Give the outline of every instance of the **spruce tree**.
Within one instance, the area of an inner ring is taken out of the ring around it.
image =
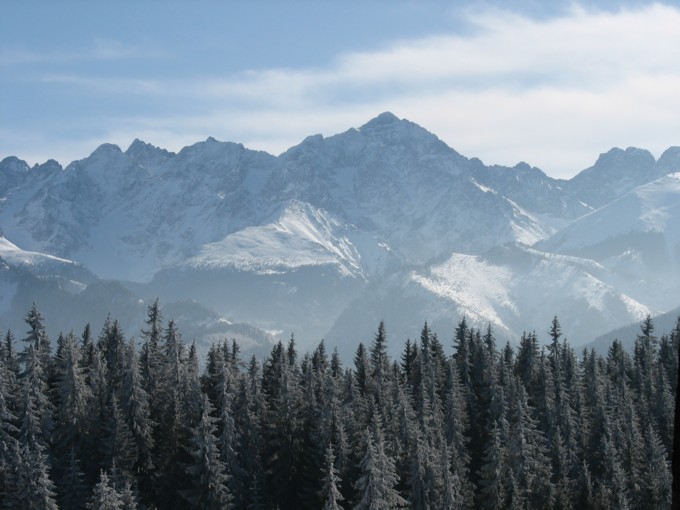
[[[453,341],[454,351],[454,360],[456,361],[459,375],[461,379],[461,383],[467,387],[469,383],[470,373],[470,355],[468,341],[469,329],[467,325],[465,317],[463,317],[456,327]]]
[[[294,507],[301,492],[301,455],[302,394],[294,368],[290,366],[288,355],[281,358],[275,357],[267,362],[273,364],[268,368],[274,373],[278,373],[278,382],[267,386],[265,397],[267,406],[263,432],[265,440],[264,457],[268,483],[271,490],[272,506]]]
[[[192,507],[208,510],[221,510],[232,508],[232,499],[227,487],[228,479],[224,464],[220,459],[220,455],[217,445],[215,418],[211,416],[213,409],[208,398],[204,394],[202,402],[202,412],[200,420],[196,427],[192,429],[188,449],[191,460],[186,469],[191,479],[193,487],[181,493],[190,503]]]
[[[395,470],[394,460],[386,453],[384,441],[379,427],[374,427],[376,431],[365,430],[365,453],[360,465],[362,475],[356,484],[360,499],[354,507],[355,510],[385,510],[404,507],[408,504],[396,489],[399,480]]]
[[[384,322],[380,321],[378,330],[375,336],[369,352],[370,366],[370,378],[372,393],[374,398],[378,404],[381,412],[385,413],[387,406],[387,392],[389,391],[388,384],[390,376],[390,366],[387,351],[387,340]]]
[[[644,453],[645,471],[639,480],[642,490],[642,496],[638,508],[643,509],[663,509],[670,508],[672,491],[672,481],[669,463],[663,443],[651,424],[646,427],[644,438]]]
[[[32,508],[48,510],[54,510],[58,508],[56,501],[55,487],[50,477],[50,467],[45,448],[36,441],[35,436],[22,441],[21,453],[18,462],[16,488],[17,492],[14,498],[20,508]]]
[[[58,403],[54,441],[57,452],[63,456],[70,455],[72,450],[78,451],[82,448],[84,436],[88,433],[89,407],[92,396],[90,389],[86,384],[81,363],[81,354],[78,339],[71,333],[64,337],[60,352],[55,364],[55,369],[57,376],[56,394]]]
[[[102,471],[98,482],[95,487],[89,504],[88,505],[88,510],[123,510],[123,502],[121,496],[109,479],[108,474],[104,471]]]
[[[324,395],[323,388],[324,374],[321,364],[317,365],[319,369],[314,368],[314,358],[304,355],[301,366],[302,384],[302,407],[300,415],[300,475],[302,483],[299,498],[299,506],[303,508],[316,509],[323,505],[322,494],[323,482],[321,474],[325,468],[324,464],[325,452],[330,440],[330,434],[328,420],[327,402],[323,402]],[[333,398],[330,394],[331,403]]]
[[[44,368],[44,362],[38,351],[32,343],[24,352],[25,367],[20,380],[22,398],[21,396],[20,418],[21,422],[19,438],[23,446],[35,444],[42,449],[46,448],[49,444],[53,428],[53,406],[48,397],[48,390]]]
[[[324,503],[323,510],[341,510],[341,503],[344,499],[338,488],[339,483],[342,481],[338,475],[338,471],[335,467],[335,456],[333,450],[332,444],[329,444],[326,450],[325,459],[325,467],[323,481],[322,495]]]
[[[502,478],[506,477],[509,471],[507,467],[507,453],[505,447],[501,441],[501,429],[494,423],[491,429],[488,437],[488,441],[484,448],[481,466],[478,473],[480,490],[477,494],[476,507],[484,509],[496,509],[503,508],[506,498],[506,494]]]
[[[51,344],[44,324],[44,318],[37,308],[34,302],[31,308],[24,320],[30,328],[24,340],[28,346],[33,346],[40,358],[46,377],[49,370],[51,348]]]
[[[639,410],[643,421],[651,423],[654,419],[654,409],[656,389],[655,385],[656,381],[655,373],[658,368],[656,363],[657,357],[657,338],[653,335],[654,329],[653,319],[648,315],[641,325],[641,332],[636,339],[634,349],[634,363],[635,367],[634,384],[635,388],[638,393],[639,403]]]
[[[230,477],[229,489],[233,492],[238,492],[242,490],[241,480],[244,478],[237,454],[237,444],[239,440],[234,413],[234,399],[237,391],[236,382],[227,362],[220,356],[217,372],[216,385],[217,400],[216,407],[218,445],[221,459],[225,466],[226,472]]]
[[[612,440],[609,437],[605,437],[601,449],[601,456],[602,460],[599,472],[594,472],[594,497],[595,504],[601,508],[614,508],[625,510],[630,509],[629,495],[626,489],[628,483],[620,461],[619,455]]]
[[[162,316],[158,299],[147,308],[147,317],[145,321],[146,329],[142,329],[141,334],[142,343],[140,357],[140,368],[143,384],[143,388],[147,393],[149,404],[150,418],[157,427],[164,418],[163,411],[166,396],[163,391],[162,385],[164,358],[161,347],[162,335]],[[158,433],[156,429],[154,439],[158,441]]]
[[[114,388],[116,392],[120,392],[122,387],[123,374],[125,370],[127,358],[127,345],[120,323],[115,319],[102,333],[104,340],[102,353],[106,362],[108,382],[110,388]]]
[[[332,377],[337,379],[337,378],[341,377],[342,373],[342,361],[341,361],[337,346],[333,348],[333,352],[331,356],[331,360],[330,364],[331,372]]]
[[[89,492],[88,488],[84,481],[84,475],[80,467],[80,463],[77,457],[75,446],[69,452],[65,460],[65,464],[60,469],[61,475],[57,486],[59,498],[59,508],[63,510],[78,510],[84,508]]]
[[[185,360],[182,363],[182,374],[181,397],[183,404],[183,411],[187,425],[192,425],[198,422],[202,411],[200,404],[202,397],[199,369],[199,364],[195,342],[192,342]]]
[[[367,391],[370,373],[368,356],[363,343],[359,343],[354,358],[354,369],[356,385],[361,396],[365,395]]]
[[[259,365],[254,357],[250,364],[249,374],[242,374],[238,382],[238,389],[234,403],[235,436],[239,439],[234,445],[239,466],[243,469],[237,472],[232,471],[232,481],[229,487],[236,487],[234,494],[234,504],[236,508],[248,508],[251,504],[256,505],[263,502],[259,492],[264,480],[264,470],[262,462],[262,447],[264,442],[262,438],[262,430],[260,422],[264,413],[264,404],[261,391]],[[250,498],[257,495],[254,501]]]
[[[125,351],[125,363],[122,376],[121,407],[128,428],[135,442],[137,454],[137,459],[133,467],[133,471],[141,476],[146,482],[152,474],[156,462],[154,449],[155,445],[153,434],[155,424],[151,418],[151,413],[148,395],[144,389],[139,360],[134,342],[130,341]]]
[[[109,405],[102,432],[99,442],[101,454],[101,468],[108,470],[112,470],[112,466],[116,466],[121,475],[121,479],[126,480],[132,476],[133,468],[137,461],[137,456],[138,452],[134,438],[125,420],[120,404],[116,395],[113,393],[110,397]]]
[[[130,481],[125,481],[123,487],[119,491],[120,496],[122,505],[122,510],[138,510],[139,506],[137,496],[131,485]]]
[[[442,480],[441,509],[446,510],[462,510],[471,507],[470,501],[466,499],[463,486],[463,482],[459,473],[451,470],[452,465],[450,459],[449,449],[445,446],[444,449],[440,452],[441,456],[439,460],[442,470],[443,475]]]
[[[158,299],[147,308],[147,317],[145,321],[147,328],[142,330],[142,353],[140,357],[140,361],[142,368],[142,375],[147,385],[146,390],[153,395],[157,380],[160,376],[160,372],[162,363],[162,356],[160,350],[160,344],[162,336],[162,316]]]
[[[450,362],[448,367],[448,371],[443,393],[444,399],[443,403],[444,423],[444,435],[449,449],[453,450],[456,461],[454,464],[454,468],[462,473],[467,471],[469,460],[467,448],[467,440],[465,432],[469,424],[469,420],[466,405],[466,401],[464,393],[464,389],[461,385],[456,363]]]
[[[0,500],[7,502],[5,506],[10,507],[16,494],[17,488],[16,471],[20,454],[19,443],[17,439],[19,431],[17,427],[18,419],[14,411],[16,395],[13,394],[14,388],[14,376],[8,365],[9,358],[4,351],[0,359],[0,472],[4,476],[0,476]]]
[[[520,489],[522,498],[526,500],[530,508],[548,508],[552,503],[551,467],[543,434],[532,417],[523,387],[518,381],[510,387],[508,403],[508,414],[507,418],[510,425],[508,433],[508,456],[513,472],[514,479]]]
[[[413,443],[413,448],[410,453],[411,465],[409,480],[409,507],[415,510],[424,510],[437,508],[439,503],[437,500],[438,488],[438,481],[434,471],[434,466],[432,462],[435,452],[431,450],[421,435],[417,434]]]

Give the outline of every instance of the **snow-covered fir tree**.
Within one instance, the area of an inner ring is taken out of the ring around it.
[[[53,355],[42,316],[35,306],[27,313],[25,342],[17,355],[11,331],[0,342],[0,508],[103,508],[133,510],[138,508],[357,509],[401,508],[444,509],[491,508],[573,510],[583,508],[670,508],[671,480],[670,464],[680,329],[656,336],[652,319],[645,319],[630,354],[615,340],[603,357],[590,348],[577,356],[562,333],[569,328],[555,317],[546,330],[547,347],[541,349],[537,333],[525,333],[516,349],[507,344],[498,350],[491,327],[479,332],[462,319],[453,333],[451,355],[426,323],[417,342],[408,341],[398,362],[389,358],[385,325],[380,323],[369,349],[359,342],[353,362],[344,367],[336,351],[330,357],[323,342],[310,352],[299,352],[294,339],[274,345],[268,356],[243,362],[233,341],[221,341],[210,348],[202,370],[195,345],[185,346],[177,323],[171,320],[163,327],[158,302],[149,307],[146,325],[139,340],[123,338],[121,325],[110,317],[96,340],[86,326],[82,336],[60,334]]]

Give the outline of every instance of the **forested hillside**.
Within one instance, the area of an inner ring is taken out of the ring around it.
[[[386,326],[381,322],[371,343],[358,345],[352,366],[343,366],[336,351],[328,354],[322,341],[312,353],[298,353],[293,336],[287,344],[278,343],[265,360],[241,359],[235,341],[212,345],[203,368],[193,345],[185,344],[175,321],[164,321],[158,302],[149,307],[146,327],[137,339],[126,339],[117,320],[109,319],[101,332],[60,335],[53,354],[41,314],[34,306],[25,317],[27,332],[7,332],[0,346],[0,500],[3,508],[124,509],[142,508],[263,509],[409,508],[422,509],[497,508],[561,509],[670,508],[671,489],[670,460],[680,337],[680,319],[674,330],[656,337],[651,318],[643,322],[630,354],[615,340],[604,358],[592,350],[576,353],[563,338],[558,318],[547,320],[545,333],[525,333],[517,347],[496,344],[492,328],[480,332],[461,321],[450,339],[441,340],[425,324],[419,339],[405,343],[400,360],[388,356]],[[453,356],[446,355],[444,343],[453,342]],[[549,342],[541,349],[538,337]]]

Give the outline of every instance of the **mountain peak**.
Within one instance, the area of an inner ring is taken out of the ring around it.
[[[650,168],[654,165],[655,160],[651,153],[647,150],[634,147],[629,147],[624,150],[619,148],[612,148],[607,152],[599,156],[593,168],[612,167],[617,167],[623,164],[633,164],[640,168]]]
[[[676,172],[680,171],[680,147],[676,146],[667,149],[660,157],[657,162],[657,167],[661,168],[661,173],[667,173]]]
[[[448,152],[457,153],[450,148],[435,135],[426,129],[415,123],[406,119],[400,119],[390,112],[384,112],[360,127],[358,131],[364,135],[378,140],[383,143],[399,146],[406,144],[410,146],[420,145],[422,150],[431,153],[444,153]]]
[[[595,164],[591,167],[582,171],[571,179],[567,187],[570,191],[580,197],[583,202],[594,208],[599,208],[611,201],[613,197],[621,196],[636,187],[651,181],[660,176],[657,171],[655,158],[649,151],[633,147],[629,147],[625,149],[613,148],[599,156]]]
[[[64,170],[60,163],[53,159],[48,159],[45,163],[39,165],[37,164],[32,168],[43,172],[50,172],[50,171],[54,172]]]
[[[134,158],[138,158],[149,157],[159,154],[166,155],[171,154],[167,150],[159,148],[153,145],[136,138],[131,144],[125,152],[126,156]]]
[[[0,161],[0,173],[10,173],[8,172],[16,173],[27,172],[30,168],[28,164],[24,161],[15,156],[8,156]]]
[[[138,153],[144,150],[149,147],[153,147],[151,145],[137,138],[135,138],[126,151],[126,154],[130,155],[131,154]]]
[[[362,126],[359,130],[372,129],[378,127],[387,126],[392,124],[396,124],[402,121],[391,112],[383,112],[376,117],[372,119]]]
[[[109,143],[103,143],[93,151],[90,157],[99,157],[111,155],[118,155],[123,153],[119,146]]]

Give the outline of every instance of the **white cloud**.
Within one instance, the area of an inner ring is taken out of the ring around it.
[[[442,34],[421,39],[399,41],[380,51],[340,55],[325,67],[314,69],[274,69],[244,72],[226,77],[216,75],[174,80],[86,78],[74,76],[52,76],[48,78],[109,94],[141,94],[168,101],[168,114],[160,117],[141,112],[138,117],[112,119],[111,136],[141,137],[142,132],[158,138],[149,142],[175,150],[191,136],[226,138],[277,153],[311,133],[333,134],[364,122],[386,109],[428,128],[461,153],[482,158],[486,163],[513,164],[522,159],[556,176],[569,176],[593,163],[597,155],[613,146],[635,145],[651,149],[658,156],[662,149],[680,142],[680,93],[680,9],[656,3],[642,8],[612,12],[598,12],[576,7],[559,17],[537,20],[500,10],[470,10],[468,19],[473,28],[462,34]],[[94,52],[103,57],[125,56],[127,49],[105,44]],[[188,116],[181,113],[190,109],[195,113]]]

